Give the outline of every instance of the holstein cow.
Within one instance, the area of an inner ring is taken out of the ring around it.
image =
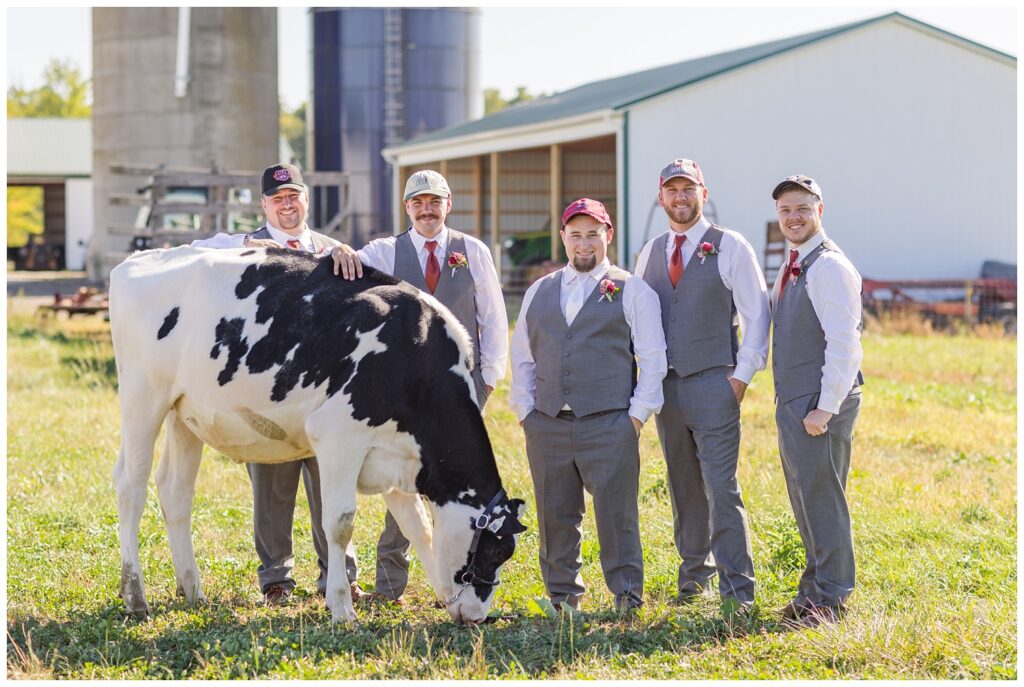
[[[237,462],[279,463],[316,454],[319,460],[323,500],[323,525],[329,541],[327,600],[334,622],[356,620],[343,557],[353,531],[357,493],[379,493],[418,552],[432,586],[454,620],[474,625],[486,619],[501,567],[514,553],[523,501],[506,497],[470,377],[472,346],[464,328],[445,306],[412,286],[370,268],[354,283],[332,275],[332,261],[285,249],[218,250],[184,247],[138,253],[111,271],[110,308],[122,418],[122,443],[113,476],[117,494],[122,565],[121,592],[128,611],[142,617],[148,613],[139,559],[138,535],[157,432],[165,422],[166,441],[156,476],[179,591],[191,602],[204,601],[190,533],[194,486],[204,442]],[[431,518],[418,495],[427,499]]]

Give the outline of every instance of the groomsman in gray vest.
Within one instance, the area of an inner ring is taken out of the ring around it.
[[[736,474],[740,442],[740,403],[755,372],[766,367],[770,318],[767,288],[751,244],[738,233],[711,223],[701,214],[708,194],[701,168],[693,160],[677,159],[664,166],[659,179],[659,203],[668,217],[669,230],[644,245],[635,269],[659,296],[669,369],[664,381],[664,407],[655,421],[665,457],[674,519],[674,541],[682,560],[678,576],[678,598],[681,603],[697,598],[708,586],[717,569],[719,592],[723,600],[734,600],[733,611],[750,609],[754,600],[754,575],[747,519]],[[738,328],[743,329],[743,344],[738,343]]]
[[[806,554],[806,564],[796,596],[781,610],[784,618],[812,626],[838,619],[855,584],[855,566],[851,520],[846,495],[853,434],[861,404],[862,321],[861,298],[861,276],[835,243],[827,237],[821,223],[824,208],[820,186],[806,175],[793,175],[780,182],[773,190],[781,230],[790,247],[789,260],[780,270],[772,292],[773,328],[772,352],[779,447],[790,500]]]
[[[412,174],[405,185],[404,204],[412,227],[400,235],[376,239],[357,251],[342,243],[332,250],[336,273],[347,279],[361,278],[363,263],[402,279],[431,294],[451,310],[469,333],[474,345],[474,367],[471,373],[481,411],[499,379],[504,378],[508,349],[508,330],[507,317],[498,276],[488,247],[481,241],[447,226],[445,220],[452,207],[452,195],[446,179],[436,171],[422,170]],[[400,603],[408,581],[409,544],[389,511],[385,518],[385,527],[377,546],[376,597]]]
[[[615,596],[616,610],[637,609],[643,601],[643,563],[638,521],[639,436],[643,423],[663,406],[661,383],[666,371],[665,346],[657,297],[644,281],[609,263],[606,254],[615,230],[603,204],[585,197],[569,205],[563,214],[561,235],[570,264],[534,283],[526,292],[512,340],[512,385],[508,402],[525,430],[527,452],[537,503],[540,566],[546,590],[553,603],[578,609],[584,591],[581,552],[585,489],[592,494],[604,581]]]
[[[312,534],[320,571],[317,587],[320,595],[325,593],[327,569],[327,541],[322,527],[321,500],[318,465],[315,456],[301,460],[277,464],[246,464],[253,490],[254,538],[259,559],[258,576],[262,593],[267,603],[277,605],[288,601],[296,584],[291,574],[294,563],[292,531],[298,484],[301,475],[309,504]],[[249,234],[232,234],[220,233],[209,239],[193,241],[192,246],[215,248],[260,247],[284,247],[323,255],[339,243],[330,237],[310,230],[306,223],[309,196],[300,171],[295,165],[280,163],[267,168],[263,171],[261,204],[266,218],[266,225]],[[357,570],[354,548],[350,545],[345,557],[349,579],[355,581]],[[352,592],[354,600],[364,595],[353,581]]]

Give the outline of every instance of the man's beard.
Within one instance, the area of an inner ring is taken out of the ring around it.
[[[584,274],[592,271],[597,266],[597,258],[596,253],[588,257],[582,258],[574,255],[572,265],[576,271]]]
[[[671,208],[667,208],[666,212],[671,220],[676,223],[684,225],[692,222],[698,217],[698,209],[694,206],[687,206],[681,209]]]

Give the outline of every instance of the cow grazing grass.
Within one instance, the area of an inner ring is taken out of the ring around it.
[[[588,512],[583,553],[587,591],[582,616],[552,614],[545,606],[537,561],[536,517],[521,430],[507,406],[507,379],[489,402],[486,419],[507,491],[527,497],[526,531],[504,571],[493,610],[503,617],[475,630],[453,625],[444,611],[435,609],[422,568],[414,561],[407,605],[362,607],[356,628],[331,628],[329,611],[314,594],[316,569],[305,505],[300,502],[296,523],[298,602],[286,608],[264,608],[257,590],[249,482],[243,468],[213,453],[201,463],[192,529],[209,606],[192,609],[177,597],[163,521],[152,482],[141,529],[141,556],[154,616],[142,623],[127,621],[117,593],[120,571],[115,500],[110,478],[119,441],[116,377],[108,326],[97,320],[39,322],[13,315],[8,324],[8,389],[7,675],[16,678],[597,678],[601,679],[802,678],[1015,678],[1017,674],[1016,340],[971,335],[914,337],[869,330],[865,335],[865,401],[856,438],[849,488],[858,563],[858,583],[848,616],[838,625],[792,632],[780,625],[775,611],[792,596],[804,555],[789,506],[775,441],[770,373],[759,373],[744,402],[740,476],[750,520],[757,579],[757,611],[751,619],[728,619],[712,595],[684,608],[670,604],[678,560],[671,543],[671,515],[660,448],[651,424],[641,438],[640,511],[646,570],[646,606],[634,616],[617,616],[601,579],[593,516]],[[356,528],[363,588],[373,587],[374,546],[384,517],[382,500],[360,497]]]

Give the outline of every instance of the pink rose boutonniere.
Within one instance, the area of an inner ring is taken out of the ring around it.
[[[700,259],[701,264],[703,265],[707,256],[716,255],[719,253],[718,248],[711,242],[706,241],[699,243],[697,251],[697,255]]]
[[[600,282],[599,287],[600,299],[610,302],[614,301],[616,297],[621,291],[621,287],[618,287],[611,279],[605,279]]]
[[[457,269],[468,267],[468,262],[466,258],[461,252],[454,251],[449,254],[447,261],[447,265],[452,269],[451,276],[454,277]]]

